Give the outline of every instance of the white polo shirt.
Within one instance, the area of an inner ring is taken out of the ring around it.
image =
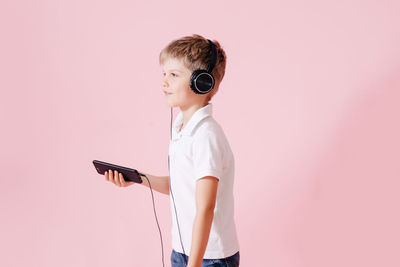
[[[239,251],[239,246],[234,219],[234,199],[233,195],[234,173],[234,157],[226,137],[221,127],[212,116],[212,103],[209,103],[195,112],[181,132],[177,132],[183,121],[183,116],[181,111],[174,122],[172,130],[172,138],[169,148],[171,184],[172,192],[175,202],[182,241],[186,254],[190,256],[193,225],[196,213],[196,183],[198,179],[207,176],[214,176],[219,179],[214,216],[206,249],[203,259],[213,259],[229,257]],[[172,249],[183,254],[178,229],[172,196],[170,193],[170,201],[172,216]]]

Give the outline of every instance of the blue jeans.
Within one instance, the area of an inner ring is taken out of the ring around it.
[[[231,256],[225,258],[217,259],[203,259],[201,267],[239,267],[240,256],[239,251],[237,253]],[[173,249],[171,255],[171,266],[174,267],[186,267],[184,257],[186,260],[186,264],[188,261],[188,256],[184,254],[178,252]]]

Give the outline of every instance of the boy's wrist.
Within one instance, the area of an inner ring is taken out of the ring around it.
[[[149,179],[150,179],[148,174],[147,174],[143,172],[139,172],[141,171],[138,172],[144,175],[146,175],[146,177],[142,176],[140,176],[142,180],[142,181],[141,185],[148,186],[148,181],[146,180]],[[147,176],[147,179],[146,178]]]

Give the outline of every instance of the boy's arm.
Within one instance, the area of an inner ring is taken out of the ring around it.
[[[151,188],[156,191],[164,194],[169,195],[169,176],[156,176],[152,175],[142,172],[139,172],[147,176],[145,177],[141,176],[142,182],[143,180],[142,185],[149,187],[148,181],[147,181],[146,177],[148,178],[151,184]]]
[[[205,250],[207,246],[210,231],[212,223],[214,216],[214,211],[216,200],[217,191],[218,185],[219,180],[215,177],[211,176],[206,176],[197,180],[196,185],[196,215],[195,217],[192,235],[191,250],[189,257],[188,267],[201,267]]]

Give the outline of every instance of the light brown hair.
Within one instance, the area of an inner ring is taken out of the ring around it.
[[[207,39],[202,36],[194,33],[192,36],[187,36],[171,41],[166,47],[161,50],[159,57],[159,63],[163,64],[167,58],[172,58],[182,60],[184,66],[192,72],[197,69],[206,69],[210,61],[211,48]],[[214,76],[215,82],[214,88],[208,93],[207,100],[209,102],[218,90],[225,73],[226,63],[226,56],[225,52],[218,41],[209,39],[217,46],[217,59],[215,67],[212,71],[212,75]]]

